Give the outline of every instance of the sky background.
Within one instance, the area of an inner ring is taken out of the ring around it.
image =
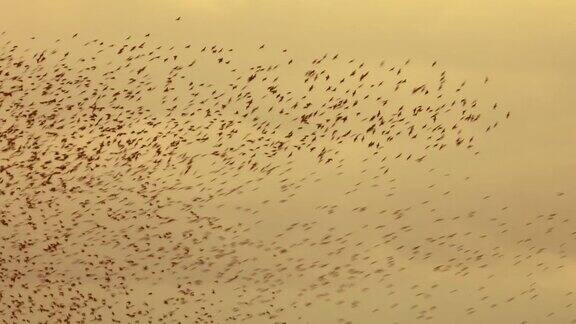
[[[361,307],[340,307],[309,294],[301,298],[315,301],[314,306],[288,311],[282,316],[289,323],[336,323],[340,319],[357,323],[418,323],[411,305],[436,306],[430,323],[570,323],[576,321],[573,292],[576,288],[576,218],[576,131],[574,127],[576,89],[576,2],[539,0],[471,1],[440,0],[418,1],[322,1],[207,0],[73,1],[0,1],[0,28],[17,44],[40,47],[62,37],[62,46],[82,53],[80,43],[69,40],[70,34],[78,32],[83,40],[97,39],[117,43],[129,35],[137,38],[151,32],[151,41],[160,44],[214,44],[235,49],[235,60],[247,65],[265,59],[274,60],[285,47],[298,65],[302,61],[331,52],[377,65],[382,59],[395,65],[410,59],[410,74],[426,79],[431,62],[436,61],[456,79],[467,81],[481,101],[497,103],[502,112],[510,111],[512,117],[479,141],[480,155],[450,148],[441,154],[432,155],[422,164],[397,162],[388,176],[373,180],[378,166],[362,162],[363,152],[341,148],[349,163],[340,170],[319,168],[305,158],[295,163],[292,181],[302,186],[287,203],[278,202],[283,196],[274,180],[260,189],[199,206],[196,213],[216,216],[226,222],[242,221],[250,225],[252,238],[266,242],[293,242],[305,236],[299,232],[273,237],[293,222],[318,222],[306,235],[324,235],[331,226],[336,233],[353,232],[350,244],[361,241],[370,246],[383,242],[379,235],[362,227],[388,223],[398,232],[403,225],[414,229],[401,237],[398,242],[409,245],[417,241],[435,253],[429,260],[409,260],[410,255],[385,244],[365,252],[374,259],[392,256],[407,269],[393,274],[386,283],[360,282],[358,287],[345,293],[347,300],[358,300]],[[455,256],[468,263],[462,250],[479,251],[486,255],[502,254],[489,259],[487,268],[462,276],[450,271],[438,272],[433,269]],[[298,291],[308,283],[305,278],[290,277],[279,284],[284,293],[279,299],[289,305]],[[168,296],[174,289],[174,280],[168,277],[154,282],[139,281],[132,284],[143,291],[149,288]],[[338,264],[339,260],[320,248],[295,251],[294,256]],[[456,241],[455,250],[430,243],[426,238],[465,232],[474,233]],[[262,268],[276,263],[267,253],[244,251],[242,256],[258,258]],[[405,210],[405,224],[394,221],[392,211]],[[431,296],[420,300],[412,286],[417,285]],[[356,260],[356,269],[371,269],[367,262]],[[534,255],[518,266],[511,266],[516,259]],[[328,215],[323,205],[336,205],[335,212]],[[430,219],[443,216],[447,221],[439,225]],[[266,44],[265,52],[253,55],[260,44]],[[551,222],[538,215],[558,214]],[[357,193],[343,194],[360,182]],[[521,293],[528,290],[539,297],[532,299]],[[352,209],[366,205],[367,211],[359,213]],[[485,75],[490,78],[487,87],[481,88]],[[531,237],[533,245],[517,243]],[[269,323],[262,319],[254,319],[249,323]],[[300,181],[304,176],[322,181]],[[423,289],[439,283],[438,290]],[[469,307],[476,309],[473,315],[466,314]],[[219,296],[226,301],[226,287]],[[198,77],[211,76],[209,69]],[[423,206],[420,201],[431,200],[430,205]],[[472,210],[479,216],[466,218]],[[243,210],[258,210],[257,216]],[[547,252],[533,255],[541,247]],[[264,198],[273,202],[262,206]],[[362,285],[372,288],[362,292]]]

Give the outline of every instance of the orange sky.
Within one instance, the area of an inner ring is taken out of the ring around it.
[[[250,229],[246,237],[270,246],[287,246],[306,237],[317,239],[332,231],[337,236],[350,232],[350,251],[370,258],[361,261],[330,255],[327,247],[294,248],[291,257],[335,264],[353,263],[356,270],[370,272],[372,259],[385,263],[390,256],[405,270],[394,272],[385,282],[377,282],[373,277],[352,281],[357,285],[334,299],[346,299],[345,307],[326,300],[309,291],[298,297],[298,292],[310,284],[317,273],[310,269],[301,277],[285,277],[275,286],[282,291],[275,303],[287,309],[280,318],[289,323],[337,323],[340,318],[355,323],[420,323],[412,304],[435,314],[427,323],[567,323],[576,321],[572,291],[576,289],[576,244],[574,235],[576,180],[575,82],[576,60],[576,1],[477,1],[347,1],[183,0],[99,1],[4,1],[0,15],[0,27],[9,39],[23,47],[45,48],[61,37],[60,47],[84,56],[81,41],[69,39],[76,31],[82,41],[121,42],[128,34],[138,39],[151,32],[149,43],[180,46],[190,43],[196,48],[213,44],[234,49],[234,64],[246,67],[264,62],[274,64],[285,48],[302,73],[312,59],[333,52],[375,66],[383,59],[390,67],[411,59],[407,72],[416,79],[426,80],[436,76],[429,66],[436,59],[454,83],[466,80],[469,92],[487,107],[498,101],[498,113],[511,112],[512,117],[485,136],[484,129],[469,129],[477,138],[479,155],[453,148],[429,156],[424,164],[391,162],[391,173],[380,177],[377,163],[361,161],[368,153],[353,145],[338,147],[348,162],[340,169],[321,167],[306,157],[296,160],[285,184],[301,185],[286,203],[278,174],[249,191],[196,206],[196,213],[216,217],[226,224],[244,223]],[[131,282],[135,304],[145,299],[147,290],[154,290],[157,296],[171,296],[179,279],[168,275],[163,278]],[[273,268],[277,260],[259,249],[238,251],[238,258],[258,258],[258,263],[245,269]],[[444,272],[433,270],[453,258],[475,269],[463,277],[456,270]],[[434,257],[414,260],[397,245],[423,245]],[[206,283],[206,291],[216,286],[225,307],[234,307],[233,287]],[[390,246],[374,227],[384,223],[400,238]],[[199,68],[196,77],[218,82],[221,77],[209,64]],[[317,222],[310,231],[296,230],[277,237],[293,222]],[[468,259],[470,250],[488,256],[487,267],[477,269],[478,264]],[[210,281],[217,270],[201,273],[187,273],[183,269],[178,275]],[[458,232],[456,241],[439,246],[428,239],[440,237]],[[314,301],[313,306],[289,309],[296,298]],[[294,85],[300,75],[285,73],[286,84]],[[243,181],[252,175],[245,173],[221,180]],[[343,275],[333,279],[334,287],[351,281]],[[390,152],[404,151],[409,144],[399,142]],[[112,257],[127,258],[123,251],[109,251]],[[197,185],[192,176],[180,179],[184,184]],[[264,318],[253,318],[247,323],[272,323]],[[347,67],[334,63],[331,71],[342,72]],[[259,303],[242,307],[258,313]],[[404,210],[402,220],[394,220],[396,210]],[[554,221],[537,216],[558,214]],[[173,193],[176,199],[184,199],[188,193]],[[359,301],[359,307],[348,307],[352,301]],[[158,302],[156,312],[162,313],[162,302]],[[336,206],[331,214],[324,205]],[[366,207],[366,212],[357,212],[356,207]],[[259,44],[266,44],[264,51],[258,51]],[[482,84],[486,75],[490,80],[486,86]],[[114,228],[115,222],[101,223]],[[531,243],[518,243],[530,237]],[[472,210],[477,216],[467,217]]]

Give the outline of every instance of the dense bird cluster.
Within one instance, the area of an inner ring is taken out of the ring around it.
[[[387,209],[368,204],[350,207],[341,203],[342,196],[362,204],[355,196],[366,186],[383,187],[386,198],[395,195],[394,166],[400,162],[425,164],[428,157],[456,147],[478,155],[476,143],[510,117],[510,112],[473,95],[475,87],[490,85],[488,78],[472,81],[453,81],[437,62],[426,63],[427,78],[410,78],[411,61],[371,64],[334,53],[303,61],[292,57],[289,51],[256,44],[250,57],[254,64],[235,59],[236,50],[215,45],[166,45],[153,40],[149,34],[115,43],[97,39],[85,40],[78,33],[43,48],[23,48],[2,33],[0,49],[0,316],[5,323],[142,323],[309,322],[317,302],[336,307],[344,324],[348,313],[366,306],[351,297],[382,287],[388,292],[361,311],[376,316],[402,308],[415,320],[434,320],[438,307],[431,296],[445,289],[440,282],[422,287],[405,272],[414,265],[459,278],[474,274],[510,256],[497,246],[475,251],[467,243],[486,238],[488,234],[512,231],[519,226],[495,217],[492,228],[476,228],[461,232],[436,230],[454,223],[476,219],[475,211],[459,216],[439,216],[429,200],[402,209]],[[345,230],[306,216],[296,220],[261,213],[259,209],[285,205],[306,187],[318,186],[325,171],[342,173],[351,165],[360,172],[358,183],[325,203],[317,204],[316,211],[357,215],[368,213],[383,216],[377,223],[366,222]],[[537,298],[539,289],[532,285],[514,297],[483,296],[483,288],[476,291],[482,301],[464,311],[472,316],[479,307],[497,307],[521,298]],[[549,231],[564,231],[569,220],[553,213],[529,220],[528,227],[546,223]],[[545,251],[528,236],[513,244],[531,246],[526,254],[513,257],[516,265]],[[278,189],[277,195],[263,200],[260,206],[241,206],[242,198],[254,192],[271,192]],[[430,230],[415,234],[411,217],[416,209],[428,209],[429,219],[418,221]],[[279,229],[263,232],[261,224],[275,218]],[[223,217],[213,210],[222,210],[231,205],[238,217]],[[395,295],[396,291],[411,295],[409,304]],[[442,188],[438,199],[452,195],[449,188]],[[211,213],[204,212],[206,206],[215,206]],[[314,168],[300,169],[302,162]]]

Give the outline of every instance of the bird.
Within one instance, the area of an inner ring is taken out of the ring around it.
[[[253,43],[238,47],[199,40],[183,45],[168,38],[158,39],[146,32],[117,41],[103,37],[89,38],[81,31],[68,42],[38,43],[39,49],[31,52],[0,37],[0,196],[1,252],[2,316],[15,323],[35,322],[39,318],[57,322],[157,323],[312,322],[329,306],[326,320],[345,323],[368,313],[376,321],[400,314],[409,322],[450,318],[455,311],[470,319],[482,310],[516,316],[515,307],[536,305],[544,293],[534,280],[569,262],[568,244],[573,237],[567,215],[510,204],[487,189],[474,188],[472,179],[451,169],[450,153],[467,162],[476,159],[481,145],[502,135],[481,130],[505,127],[511,112],[501,115],[491,96],[481,95],[482,77],[469,78],[468,85],[427,64],[417,74],[405,67],[411,60],[372,62],[363,57],[346,58],[346,52],[292,56],[286,47]],[[522,286],[509,288],[507,266],[525,279]],[[549,249],[557,249],[562,257],[549,262]],[[519,221],[508,216],[515,207],[524,214]],[[570,200],[570,193],[557,194],[554,199]],[[535,232],[556,240],[537,240]],[[243,62],[248,55],[255,64]],[[403,181],[413,175],[418,181]]]

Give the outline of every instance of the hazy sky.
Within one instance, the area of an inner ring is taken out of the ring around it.
[[[138,39],[148,32],[156,44],[214,44],[235,50],[235,59],[247,64],[257,64],[257,58],[251,54],[262,43],[271,51],[286,48],[297,63],[330,53],[376,64],[382,60],[394,65],[411,59],[411,74],[425,77],[431,62],[436,61],[456,79],[480,86],[485,76],[489,77],[488,87],[475,92],[480,100],[497,103],[502,112],[510,111],[512,117],[479,141],[480,155],[453,149],[429,157],[424,164],[398,164],[378,187],[368,185],[371,166],[361,163],[362,152],[342,150],[350,161],[339,176],[335,170],[318,168],[316,176],[323,181],[304,183],[296,195],[286,203],[260,204],[265,198],[276,202],[281,195],[277,187],[249,192],[200,207],[196,212],[219,217],[225,222],[244,221],[253,225],[250,233],[268,244],[273,241],[292,242],[300,238],[298,231],[278,239],[273,236],[295,221],[316,221],[319,236],[332,226],[337,233],[354,232],[350,245],[362,239],[369,247],[382,242],[383,238],[367,230],[363,233],[363,225],[392,224],[390,213],[378,214],[383,208],[392,211],[408,208],[406,225],[414,229],[399,241],[434,246],[427,238],[471,231],[477,236],[488,234],[489,238],[462,238],[456,252],[441,246],[429,261],[410,260],[408,255],[384,244],[368,253],[375,259],[393,255],[407,270],[395,273],[386,283],[369,282],[370,291],[350,290],[346,299],[359,301],[361,308],[340,307],[309,294],[302,297],[319,302],[304,310],[300,308],[282,318],[289,323],[335,323],[341,318],[357,323],[419,323],[409,306],[420,303],[411,287],[416,284],[421,287],[439,284],[439,288],[422,303],[437,306],[432,323],[574,323],[576,310],[566,305],[576,302],[576,296],[566,294],[576,289],[576,224],[576,131],[574,127],[576,94],[576,1],[522,0],[480,1],[434,0],[424,1],[345,1],[183,0],[17,1],[0,0],[0,26],[15,43],[31,46],[34,35],[36,47],[62,37],[61,47],[82,52],[80,43],[69,40],[71,34],[78,32],[83,40],[99,39],[108,42],[118,42],[130,35]],[[434,271],[436,266],[453,257],[460,258],[460,249],[481,251],[485,255],[502,254],[490,259],[487,270],[471,272],[468,276]],[[288,309],[298,290],[307,284],[305,279],[291,277],[279,284]],[[545,232],[551,225],[539,220],[538,215],[554,213],[567,221],[552,234]],[[294,253],[303,257],[333,263],[338,261],[319,248]],[[315,168],[313,162],[301,160],[294,167],[298,176],[290,180],[298,183]],[[538,248],[546,248],[546,252],[518,266],[512,266],[514,260],[533,254]],[[161,294],[176,289],[169,278],[154,287]],[[254,252],[262,267],[274,265],[274,258]],[[432,217],[463,218],[440,225],[430,223]],[[530,289],[537,292],[538,298],[521,297],[521,292]],[[259,210],[258,217],[254,218],[237,207]],[[364,184],[353,194],[343,194],[361,180]],[[317,206],[338,205],[333,215]],[[523,246],[517,242],[527,238],[533,239],[533,246]],[[394,196],[385,199],[386,187],[394,186]],[[479,287],[483,286],[491,302],[484,302]],[[351,209],[365,205],[368,211],[358,214]],[[471,210],[482,216],[464,220]],[[368,265],[358,261],[357,269],[369,269]],[[248,323],[268,323],[272,321],[254,319]],[[466,315],[468,307],[475,307],[474,315]],[[433,183],[439,188],[434,193],[427,186]],[[431,200],[431,206],[423,207],[420,201]],[[509,231],[496,234],[500,225]],[[149,283],[135,282],[134,287],[145,286]],[[428,207],[438,209],[432,214]]]

